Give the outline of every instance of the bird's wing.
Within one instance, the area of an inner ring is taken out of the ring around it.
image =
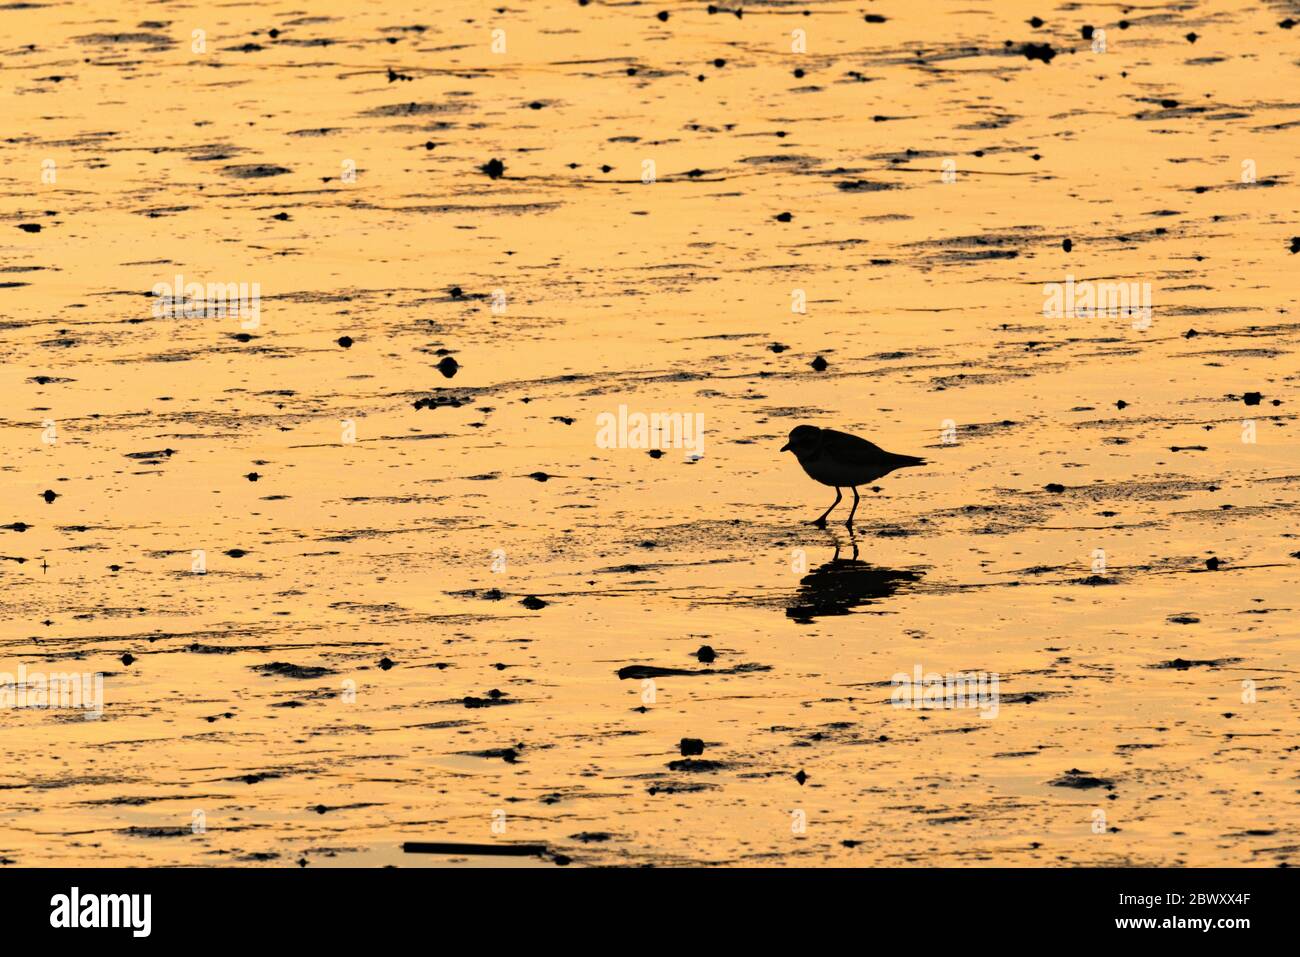
[[[891,455],[871,442],[851,434],[823,428],[822,433],[823,450],[836,460],[852,465],[871,465],[880,463]]]

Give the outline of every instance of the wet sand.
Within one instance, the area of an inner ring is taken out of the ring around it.
[[[417,12],[329,3],[279,7],[9,4],[0,9],[0,325],[4,514],[0,518],[0,672],[103,673],[102,718],[67,709],[1,708],[0,862],[19,866],[1092,865],[1277,866],[1296,863],[1300,453],[1296,450],[1297,138],[1295,3],[1048,7],[1011,0],[994,4],[760,3],[708,13],[704,5],[446,5]],[[854,532],[807,525],[833,498],[778,450],[796,423],[840,428],[928,462],[865,489]],[[259,283],[261,320],[154,318],[151,288],[180,274],[199,282]],[[999,713],[892,707],[891,676],[922,670],[998,674]],[[598,445],[598,417],[629,410],[704,416],[703,457]],[[1150,327],[1119,316],[1044,318],[1044,285],[1074,281],[1151,284]]]

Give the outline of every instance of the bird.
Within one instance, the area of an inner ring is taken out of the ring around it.
[[[854,493],[854,503],[845,527],[851,528],[859,501],[857,486],[872,482],[898,469],[924,465],[927,461],[918,457],[887,452],[871,442],[851,434],[809,425],[800,425],[792,429],[787,442],[780,451],[792,451],[805,472],[817,482],[836,488],[836,500],[813,524],[821,528],[826,528],[826,518],[842,499],[841,487],[851,487]]]

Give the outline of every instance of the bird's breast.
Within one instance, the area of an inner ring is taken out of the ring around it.
[[[840,462],[824,454],[813,457],[800,459],[800,463],[806,473],[816,481],[831,487],[845,487],[863,484],[874,479],[876,470],[857,465],[852,465]]]

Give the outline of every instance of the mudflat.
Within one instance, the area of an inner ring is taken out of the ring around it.
[[[0,7],[0,489],[0,735],[0,863],[23,865],[1259,865],[1295,864],[1300,457],[1297,447],[1297,125],[1294,4],[1115,5],[820,3],[671,4],[361,5],[323,1],[289,7],[10,4]],[[807,525],[831,500],[779,447],[801,422],[846,431],[927,462],[864,488],[854,532]],[[962,700],[948,676],[988,679]]]

